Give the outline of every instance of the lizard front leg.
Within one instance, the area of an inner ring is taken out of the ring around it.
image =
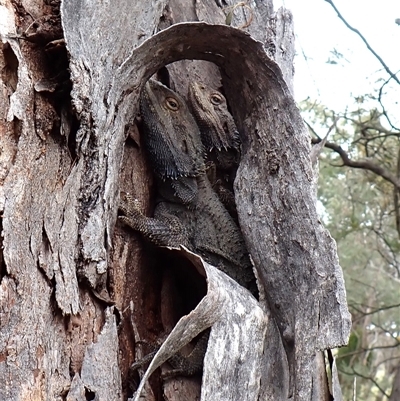
[[[123,214],[117,217],[122,223],[137,231],[144,237],[157,246],[164,247],[178,247],[181,245],[191,248],[186,230],[179,219],[175,216],[167,213],[163,204],[157,206],[154,218],[145,216],[140,210],[140,205],[137,199],[134,199],[129,193],[122,193],[119,206],[119,211]]]

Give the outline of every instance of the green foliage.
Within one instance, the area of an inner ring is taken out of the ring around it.
[[[337,351],[337,362],[345,399],[352,399],[354,379],[357,375],[357,400],[371,401],[385,398],[391,391],[392,373],[400,361],[400,306],[400,272],[400,240],[396,225],[394,197],[395,190],[394,185],[380,175],[361,168],[352,168],[345,166],[341,157],[337,152],[325,148],[320,160],[318,197],[322,220],[337,242],[340,261],[344,271],[348,301],[353,320],[353,329],[348,346]],[[350,159],[355,161],[368,160],[396,176],[400,146],[399,133],[384,126],[383,114],[376,109],[366,107],[369,97],[356,98],[353,109],[339,115],[320,104],[306,100],[301,105],[303,115],[310,127],[312,138],[322,137],[333,127],[328,141],[339,146],[345,151]]]
[[[353,357],[359,349],[360,341],[360,335],[354,329],[350,336],[349,341],[347,346],[339,349],[336,357],[337,359],[337,365],[339,370],[346,371],[347,367],[351,366]]]

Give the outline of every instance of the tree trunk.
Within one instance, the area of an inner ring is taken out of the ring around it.
[[[149,400],[201,399],[234,399],[313,400],[330,399],[322,350],[346,344],[350,326],[342,278],[334,242],[319,221],[315,208],[309,138],[292,97],[293,37],[291,14],[281,9],[274,15],[271,1],[245,3],[205,0],[193,2],[166,0],[152,3],[122,0],[111,2],[63,1],[46,2],[6,0],[0,7],[2,44],[1,146],[0,205],[2,210],[3,250],[0,274],[0,374],[3,378],[0,399],[118,400],[132,397],[140,377],[128,367],[170,331],[179,339],[168,337],[150,371],[206,327],[212,326],[202,382],[200,378],[177,378],[162,383],[159,374],[152,374],[149,384],[142,382]],[[235,181],[235,196],[240,225],[259,278],[261,298],[257,303],[221,273],[184,250],[151,251],[139,236],[116,223],[120,189],[135,195],[150,216],[154,199],[151,173],[141,143],[137,120],[139,93],[147,79],[163,67],[167,66],[173,87],[185,97],[189,80],[197,80],[224,89],[243,140],[242,157]],[[332,391],[335,400],[341,399],[338,385]],[[222,354],[228,367],[217,366]],[[235,338],[232,327],[242,328]],[[194,312],[178,320],[200,303]]]
[[[392,390],[389,400],[392,401],[393,401],[400,398],[400,365],[396,367]]]

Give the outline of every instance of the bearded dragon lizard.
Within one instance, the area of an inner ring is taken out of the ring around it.
[[[146,84],[141,96],[140,105],[144,135],[144,144],[157,181],[158,199],[153,218],[142,214],[134,200],[128,195],[122,196],[119,210],[124,214],[119,217],[120,221],[139,232],[155,245],[165,247],[178,247],[182,245],[199,254],[209,263],[217,267],[253,293],[257,295],[257,288],[252,266],[239,228],[220,201],[207,177],[204,159],[204,148],[201,141],[199,129],[185,102],[178,94],[153,79]],[[195,347],[194,352],[202,357],[205,351],[200,353]],[[200,364],[195,362],[196,367]]]

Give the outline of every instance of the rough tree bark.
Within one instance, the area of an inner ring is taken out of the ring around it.
[[[138,384],[138,375],[129,373],[129,366],[143,352],[138,340],[154,343],[173,328],[178,319],[199,304],[195,311],[182,318],[174,329],[179,335],[165,344],[158,355],[161,364],[170,345],[187,343],[204,328],[213,324],[200,391],[200,378],[178,378],[162,384],[156,373],[145,386],[147,399],[199,399],[222,399],[325,400],[342,398],[334,375],[328,391],[324,357],[320,351],[345,344],[350,327],[342,277],[333,240],[319,222],[315,208],[309,139],[291,94],[294,52],[291,14],[281,9],[274,15],[271,1],[256,1],[235,8],[231,27],[224,25],[236,2],[164,0],[152,3],[121,0],[112,2],[70,1],[59,2],[5,1],[0,6],[0,32],[2,43],[1,144],[1,197],[3,241],[0,293],[0,373],[3,378],[0,399],[118,400],[131,397]],[[258,304],[223,274],[182,249],[153,255],[139,237],[115,223],[120,189],[134,193],[150,214],[152,202],[152,177],[142,150],[136,119],[140,91],[147,79],[162,67],[179,60],[168,68],[175,88],[185,96],[188,80],[193,79],[223,87],[243,140],[243,154],[234,187],[240,225],[257,270],[263,296]],[[199,309],[206,305],[206,312],[201,319]],[[62,40],[64,36],[69,59]]]

